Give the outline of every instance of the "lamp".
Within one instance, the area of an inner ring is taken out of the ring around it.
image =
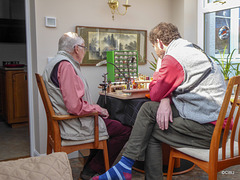
[[[127,12],[127,8],[130,7],[132,6],[128,4],[128,0],[126,0],[125,4],[121,5],[125,7],[125,12],[124,13],[120,13],[118,9],[119,4],[118,0],[108,0],[108,4],[111,10],[112,15],[112,19],[114,20],[114,16],[115,12],[120,15],[125,15]]]
[[[102,60],[104,61],[101,61],[95,65],[98,67],[108,63],[114,66],[119,72],[119,73],[123,74],[122,75],[125,79],[125,81],[127,85],[127,89],[129,90],[130,88],[130,82],[131,84],[130,80],[129,67],[129,63],[127,63],[128,71],[128,76],[127,76],[123,73],[121,73],[120,69],[114,64],[110,62],[107,62],[107,60]],[[131,61],[132,63],[134,61],[135,57],[133,57]]]
[[[95,65],[98,67],[104,65],[108,63],[114,66],[119,72],[120,73],[125,77],[123,78],[126,78],[124,74],[122,74],[119,68],[114,64],[110,62],[107,62],[107,60],[102,60],[104,61],[101,61]]]
[[[225,4],[227,2],[224,0],[216,0],[212,2],[214,3],[218,3]]]

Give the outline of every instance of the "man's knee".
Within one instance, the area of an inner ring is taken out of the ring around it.
[[[159,102],[152,101],[148,101],[144,103],[141,107],[140,111],[146,111],[144,110],[151,111],[156,111],[159,105]]]
[[[149,102],[145,102],[141,107],[138,113],[136,120],[141,119],[145,118],[144,119],[145,121],[148,116],[151,119],[155,119],[156,114],[159,104],[158,102],[148,101]]]

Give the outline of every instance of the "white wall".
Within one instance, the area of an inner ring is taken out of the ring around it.
[[[189,41],[197,44],[197,0],[172,0],[172,9],[171,11],[173,12],[171,17],[171,21],[178,27],[180,33],[183,38],[189,40]]]
[[[188,40],[196,44],[197,44],[197,0],[185,0],[184,3],[184,33],[183,37]]]
[[[36,42],[37,52],[36,57],[37,73],[42,73],[47,63],[47,57],[51,57],[55,55],[57,51],[57,45],[59,37],[64,33],[70,31],[75,31],[75,26],[79,25],[82,26],[106,27],[113,28],[138,29],[149,31],[161,21],[172,22],[172,6],[176,0],[128,0],[132,7],[128,9],[128,13],[124,16],[116,15],[114,21],[112,20],[112,16],[106,0],[63,0],[35,0],[36,32]],[[46,120],[44,109],[41,101],[38,101],[34,111],[39,111],[39,118],[35,120],[35,124],[39,125],[39,134],[35,133],[36,139],[36,150],[41,154],[46,152]],[[83,66],[82,71],[84,72],[89,83],[91,93],[95,102],[97,101],[99,89],[97,87],[99,83],[103,80],[101,75],[106,72],[106,67]],[[44,16],[51,16],[57,18],[57,28],[46,28],[44,25]],[[146,65],[139,66],[139,72],[143,74],[150,75],[152,74],[148,64]],[[155,52],[148,40],[147,47],[147,59],[153,60],[151,52]],[[179,24],[184,21],[180,19]],[[182,9],[182,5],[178,8]],[[120,11],[123,10],[121,6]],[[123,0],[119,2],[124,2]]]
[[[172,10],[171,8],[172,13],[171,20],[173,24],[177,26],[179,31],[182,37],[184,33],[184,0],[172,0]]]

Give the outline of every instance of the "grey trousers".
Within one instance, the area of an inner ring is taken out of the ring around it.
[[[179,114],[174,105],[172,105],[173,119],[173,123],[169,123],[169,128],[163,131],[159,127],[156,121],[156,113],[159,106],[158,102],[149,101],[149,102],[144,103],[139,111],[134,125],[128,142],[127,143],[125,151],[124,150],[123,155],[134,160],[145,161],[145,179],[150,180],[159,180],[163,179],[162,166],[162,151],[161,144],[162,142],[175,147],[187,147],[206,148],[210,148],[211,137],[215,126],[209,123],[205,124],[200,124],[194,121],[186,119],[181,118]]]

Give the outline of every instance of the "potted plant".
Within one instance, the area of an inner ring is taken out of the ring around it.
[[[235,77],[236,76],[240,75],[240,69],[239,71],[240,65],[240,63],[233,63],[234,73]],[[237,86],[234,86],[234,94],[236,94]]]
[[[240,75],[240,69],[239,68],[240,68],[240,63],[233,63],[234,74],[236,76]],[[234,65],[236,65],[234,66]],[[236,67],[235,67],[236,66]]]
[[[225,80],[229,80],[229,77],[232,71],[232,70],[236,70],[233,66],[232,61],[232,57],[236,49],[234,49],[229,55],[228,53],[226,60],[224,57],[227,46],[226,45],[224,49],[222,54],[220,51],[220,59],[216,58],[212,56],[210,57],[213,58],[215,60],[220,67],[221,71],[223,74]],[[237,66],[237,69],[239,69],[239,66]],[[239,71],[238,72],[239,74]]]
[[[157,67],[157,61],[158,61],[156,57],[155,57],[153,53],[151,53],[154,59],[154,61],[146,60],[150,63],[151,67],[148,67],[155,72]]]

